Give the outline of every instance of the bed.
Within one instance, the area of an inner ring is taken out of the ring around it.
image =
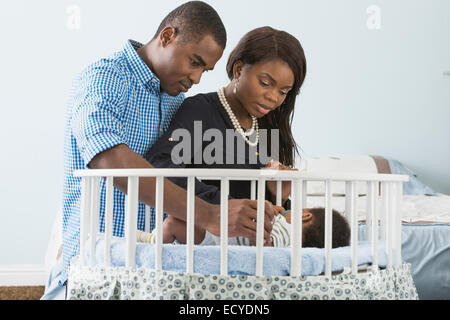
[[[409,179],[407,175],[370,173],[321,172],[300,167],[300,171],[193,169],[88,170],[75,173],[83,178],[83,193],[80,242],[80,254],[71,261],[67,293],[67,299],[284,299],[365,299],[418,299],[418,294],[411,272],[411,264],[403,260],[401,212],[403,183]],[[227,240],[227,201],[221,201],[221,246],[193,246],[193,189],[195,177],[221,180],[221,199],[228,199],[228,186],[231,179],[252,181],[252,197],[258,201],[257,237],[256,246],[252,247],[229,246]],[[186,245],[162,244],[162,236],[158,233],[156,245],[136,243],[136,227],[138,178],[147,176],[157,177],[156,212],[157,230],[163,219],[162,196],[163,177],[178,176],[188,177],[188,199],[187,226],[188,240]],[[311,204],[307,201],[322,199],[325,210],[325,248],[301,248],[301,219],[293,217],[292,248],[275,248],[263,247],[263,209],[266,180],[292,180],[292,212],[298,212]],[[111,236],[111,204],[106,203],[105,232],[99,233],[98,212],[98,179],[105,176],[108,194],[112,188],[112,177],[128,177],[128,188],[125,238],[115,238]],[[331,209],[336,207],[336,198],[345,202],[345,214],[351,222],[351,243],[349,247],[331,249]],[[333,185],[338,182],[344,184],[344,197],[335,194]],[[307,185],[310,181],[324,187],[323,193]],[[364,209],[360,212],[358,204],[362,198],[366,199]],[[358,184],[366,185],[364,197]],[[364,223],[358,223],[361,213],[364,218]]]
[[[304,159],[304,165],[311,171],[345,172],[346,171],[371,173],[408,175],[409,180],[403,184],[403,193],[401,213],[402,219],[402,260],[411,264],[411,272],[420,299],[441,299],[450,300],[450,196],[445,194],[435,192],[432,188],[421,181],[418,175],[398,160],[379,156],[357,155],[338,155],[336,156]],[[366,191],[364,184],[358,186],[359,195],[357,203],[358,220],[360,221],[360,232],[364,238],[365,228],[364,215]],[[312,196],[308,200],[308,206],[314,206],[323,205],[323,186],[313,181],[308,189]],[[337,210],[345,210],[345,203],[342,196],[345,191],[343,186],[336,183],[333,187],[334,198],[333,205]]]

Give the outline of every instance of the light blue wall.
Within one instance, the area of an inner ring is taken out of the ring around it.
[[[426,0],[381,1],[377,0],[265,1],[209,1],[221,15],[228,30],[229,42],[223,58],[217,65],[215,71],[204,76],[202,82],[191,94],[214,90],[226,83],[225,66],[228,54],[243,34],[256,27],[267,25],[286,30],[298,37],[307,53],[308,75],[297,105],[294,128],[294,135],[303,150],[302,156],[321,156],[333,154],[375,154],[396,158],[417,172],[420,178],[437,191],[450,194],[450,77],[442,75],[450,66],[450,1]],[[152,37],[162,18],[172,9],[185,1],[166,0],[156,7],[156,1],[130,0],[62,1],[5,0],[0,2],[0,32],[1,36],[0,83],[1,98],[0,135],[2,143],[0,197],[0,264],[39,264],[43,262],[52,222],[61,202],[64,114],[71,81],[75,74],[92,61],[120,49],[128,37],[145,43]],[[72,29],[77,26],[76,12],[70,10],[72,4],[80,9],[79,29]],[[368,8],[375,4],[379,10],[379,21]],[[369,29],[378,23],[380,29]]]

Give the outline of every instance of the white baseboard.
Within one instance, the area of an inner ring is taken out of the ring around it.
[[[40,265],[32,264],[26,264],[22,265],[0,265],[0,286],[42,286],[46,284],[48,276],[48,274],[44,264]]]

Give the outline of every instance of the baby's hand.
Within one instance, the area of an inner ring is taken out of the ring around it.
[[[284,213],[286,211],[284,207],[280,206],[273,205],[274,210],[275,208],[275,213],[276,215]]]

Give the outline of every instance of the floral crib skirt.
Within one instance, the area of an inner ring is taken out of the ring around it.
[[[99,299],[127,300],[131,299],[146,300],[265,300],[328,300],[417,300],[418,296],[411,274],[409,264],[373,271],[362,272],[355,275],[348,273],[342,273],[330,276],[281,276],[211,275],[191,274],[168,271],[156,271],[152,269],[117,267],[106,268],[98,266],[90,267],[81,265],[76,258],[72,262],[69,274],[67,293],[67,299],[86,300]]]

